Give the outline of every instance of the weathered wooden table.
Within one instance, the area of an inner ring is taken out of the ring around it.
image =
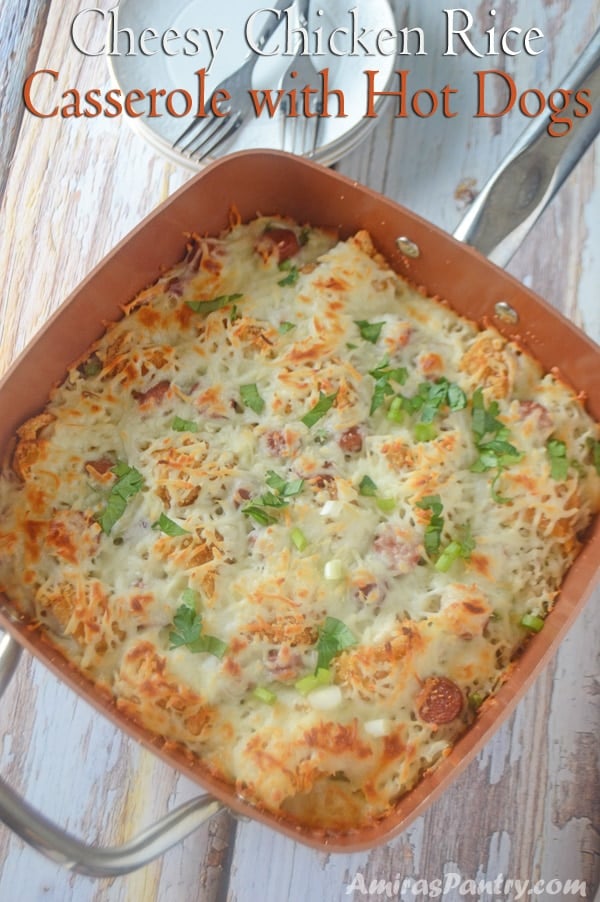
[[[486,879],[500,888],[494,899],[514,899],[519,891],[503,892],[503,879],[544,881],[534,888],[538,898],[575,898],[566,881],[584,881],[588,899],[593,897],[600,879],[600,768],[599,595],[598,590],[556,656],[498,734],[447,793],[395,841],[369,853],[344,856],[318,854],[253,823],[239,823],[222,814],[145,870],[109,882],[76,876],[52,864],[0,826],[0,900],[23,899],[192,902],[196,900],[286,900],[363,898],[372,881],[388,881],[393,898],[431,898],[446,880],[444,899],[493,898],[475,890],[475,883]],[[43,67],[59,71],[55,97],[68,88],[107,87],[108,77],[105,57],[83,57],[69,40],[69,25],[82,6],[74,0],[3,0],[0,9],[0,216],[1,328],[0,370],[4,370],[58,304],[105,253],[159,202],[190,178],[190,171],[162,158],[131,129],[125,117],[85,119],[38,118],[25,111],[20,94],[26,74]],[[444,4],[439,0],[424,3],[396,1],[397,25],[422,26],[429,43],[427,56],[398,57],[397,67],[410,69],[416,87],[458,86],[465,97],[459,116],[399,119],[389,107],[361,145],[337,165],[341,171],[400,202],[449,231],[527,122],[518,110],[499,118],[473,118],[473,71],[496,67],[511,72],[521,90],[536,87],[546,93],[556,86],[600,21],[600,1],[520,0],[494,5],[464,1],[474,15],[473,38],[485,53],[484,31],[496,23],[499,32],[511,26],[542,29],[541,54],[477,58],[466,50],[454,57],[443,56]],[[133,835],[177,803],[196,794],[195,787],[101,720],[41,667],[23,656],[16,677],[0,703],[0,773],[40,809],[74,833],[103,844],[116,844]],[[510,264],[510,270],[600,341],[600,149],[588,153]],[[110,0],[99,0],[100,9],[110,9]]]

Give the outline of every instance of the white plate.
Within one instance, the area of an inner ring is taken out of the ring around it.
[[[179,163],[195,169],[223,154],[249,148],[281,149],[283,138],[283,112],[270,117],[251,114],[232,140],[200,164],[171,146],[194,118],[199,94],[197,70],[206,68],[206,98],[218,86],[222,79],[238,68],[251,51],[244,35],[245,24],[254,12],[254,38],[268,19],[273,3],[261,6],[254,0],[227,0],[223,3],[207,0],[122,0],[118,9],[118,30],[131,29],[135,37],[135,55],[107,55],[113,81],[123,93],[137,89],[146,92],[153,88],[169,92],[180,89],[189,93],[194,101],[193,112],[186,116],[173,116],[165,110],[164,101],[157,101],[158,117],[126,118],[157,149]],[[355,146],[377,121],[377,117],[367,119],[367,70],[376,70],[375,91],[387,90],[397,57],[392,54],[384,55],[377,52],[375,36],[384,29],[393,35],[397,28],[388,0],[356,0],[351,4],[343,0],[311,0],[308,29],[310,57],[317,71],[329,68],[329,88],[343,91],[345,118],[339,117],[336,97],[330,99],[330,117],[320,119],[318,147],[312,157],[329,166]],[[290,0],[288,14],[282,14],[281,23],[265,49],[273,54],[257,59],[251,87],[259,91],[277,89],[293,58],[294,47],[286,45],[286,24],[296,27],[295,10]],[[138,42],[140,34],[149,27],[160,35],[173,28],[183,37],[167,45],[169,50],[181,52],[170,56],[160,49],[160,39],[147,42],[146,47],[159,50],[153,55],[141,54]],[[211,29],[215,37],[221,28],[225,34],[212,60],[205,29]],[[356,53],[352,55],[353,28],[357,36],[365,29],[368,54],[355,45]],[[177,112],[184,110],[184,96],[178,93],[174,98]],[[337,28],[334,38],[336,53],[328,51],[328,39]],[[194,29],[194,44],[183,36],[188,29]],[[379,115],[383,98],[378,97],[375,110]],[[322,37],[321,49],[316,44],[320,33]],[[122,37],[119,49],[126,50]],[[386,50],[394,43],[387,41]]]

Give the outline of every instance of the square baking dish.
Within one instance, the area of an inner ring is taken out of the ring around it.
[[[506,336],[519,342],[548,370],[554,370],[586,397],[590,415],[600,420],[600,349],[570,322],[524,286],[478,253],[399,205],[322,166],[275,151],[244,151],[212,164],[157,209],[92,272],[49,321],[0,383],[0,397],[4,415],[0,424],[0,447],[3,459],[10,453],[18,425],[44,407],[51,387],[64,378],[68,366],[79,358],[103,332],[105,324],[121,317],[123,306],[184,256],[187,233],[217,234],[227,227],[232,208],[245,222],[259,215],[285,215],[303,223],[337,229],[343,239],[361,228],[369,231],[376,246],[400,275],[450,304],[459,313],[480,324],[490,323]],[[455,745],[450,754],[398,802],[393,812],[372,826],[335,833],[297,827],[249,805],[237,796],[233,788],[214,779],[203,767],[180,750],[128,720],[106,696],[72,668],[45,639],[16,616],[7,597],[0,600],[0,623],[16,640],[109,719],[238,814],[254,818],[307,845],[326,851],[355,852],[384,842],[400,832],[432,802],[466,766],[505,720],[551,655],[583,607],[600,569],[600,524],[596,518],[580,554],[565,579],[560,596],[541,633],[530,642],[490,704],[484,706],[471,728]]]

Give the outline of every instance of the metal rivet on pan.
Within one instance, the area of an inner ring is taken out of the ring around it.
[[[506,301],[500,301],[495,304],[495,312],[499,319],[507,323],[516,324],[519,320],[518,312]]]
[[[412,258],[416,258],[420,256],[420,248],[416,243],[407,237],[401,236],[396,238],[396,243],[400,251],[407,256]]]

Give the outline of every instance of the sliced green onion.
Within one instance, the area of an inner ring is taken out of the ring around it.
[[[295,687],[301,694],[306,695],[317,687],[329,685],[333,682],[333,674],[328,668],[318,668],[315,674],[308,675],[302,678],[295,683]]]
[[[538,615],[530,614],[524,614],[520,621],[521,625],[531,631],[537,633],[541,631],[544,625],[544,619]]]
[[[274,704],[277,699],[277,695],[272,691],[266,688],[262,687],[256,687],[253,691],[253,696],[257,699],[269,705]]]
[[[240,386],[240,395],[245,406],[251,408],[256,413],[260,414],[263,410],[266,403],[259,393],[256,384],[248,384]]]
[[[327,561],[324,567],[324,578],[331,581],[334,581],[342,579],[344,575],[344,567],[342,561],[338,559],[332,559]]]
[[[302,530],[298,527],[293,527],[290,532],[290,538],[297,550],[301,552],[306,549],[309,543],[308,540]]]
[[[271,515],[261,507],[255,504],[250,504],[241,509],[243,514],[250,517],[260,524],[264,526],[277,523],[277,518]]]
[[[403,397],[397,396],[392,399],[387,415],[387,419],[393,422],[401,423],[404,418],[404,412]]]
[[[446,572],[455,560],[462,556],[463,550],[461,543],[453,540],[446,547],[442,552],[435,565],[435,569],[441,572]]]
[[[396,507],[396,503],[395,499],[391,498],[377,498],[376,503],[377,507],[384,513],[389,513],[393,511]]]
[[[545,447],[550,461],[551,471],[551,476],[554,480],[561,481],[567,478],[569,466],[569,462],[566,456],[566,445],[562,440],[550,439]]]
[[[297,324],[289,321],[283,321],[279,326],[279,334],[285,334],[294,329]]]

